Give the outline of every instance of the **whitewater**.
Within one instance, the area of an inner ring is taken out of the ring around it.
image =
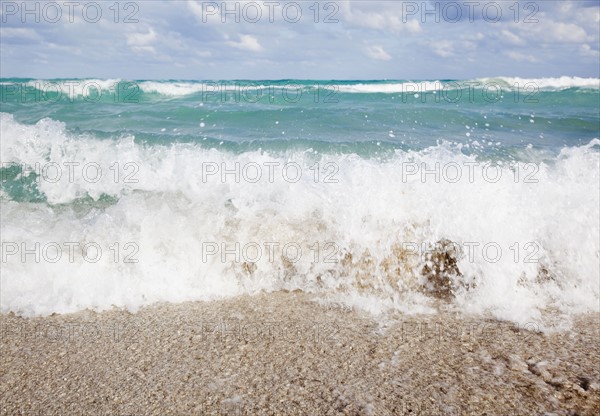
[[[489,78],[470,81],[249,81],[235,82],[2,79],[0,120],[2,176],[0,193],[2,237],[1,311],[33,316],[120,307],[133,311],[154,303],[220,299],[244,294],[300,290],[314,295],[316,300],[346,304],[382,317],[395,313],[433,313],[441,307],[522,323],[534,322],[545,329],[566,325],[572,315],[596,310],[599,300],[600,222],[598,80],[564,77],[548,79]],[[466,94],[459,100],[422,100],[424,91],[484,89],[492,84],[501,86],[502,95]],[[252,100],[233,94],[215,94],[215,84],[231,92],[240,85],[255,90]],[[125,90],[136,94],[133,102],[98,95],[100,91],[115,92],[126,82]],[[44,83],[61,86],[65,99],[50,99]],[[289,85],[296,86],[294,98],[280,94]],[[527,92],[515,102],[515,85]],[[335,101],[326,102],[327,91],[335,91]],[[315,87],[326,91],[315,101]]]

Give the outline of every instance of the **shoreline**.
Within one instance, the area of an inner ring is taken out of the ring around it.
[[[542,415],[592,415],[600,412],[600,313],[577,316],[569,332],[543,334],[520,328],[511,323],[444,312],[433,315],[409,315],[380,324],[364,312],[317,304],[308,293],[279,292],[208,302],[192,302],[144,307],[134,314],[120,309],[97,313],[89,311],[38,318],[23,318],[10,314],[1,314],[0,374],[0,414],[179,415],[297,415],[401,415],[405,414],[440,415]]]

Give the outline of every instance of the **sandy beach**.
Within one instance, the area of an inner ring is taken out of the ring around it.
[[[593,415],[600,411],[599,315],[579,316],[570,332],[546,335],[508,323],[443,313],[430,316],[399,316],[382,323],[361,312],[342,307],[320,306],[307,294],[282,292],[221,301],[152,306],[133,314],[125,311],[91,312],[26,319],[8,313],[1,316],[2,339],[0,364],[2,415],[413,415]]]
[[[0,0],[0,416],[415,416],[600,416],[600,0],[558,1],[337,0],[313,1],[94,1]]]

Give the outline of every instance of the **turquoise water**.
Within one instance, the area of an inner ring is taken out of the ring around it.
[[[397,151],[420,151],[448,142],[465,155],[476,155],[482,160],[536,161],[549,155],[555,155],[564,147],[581,146],[598,137],[600,91],[597,80],[574,78],[532,80],[497,78],[465,81],[307,81],[303,80],[255,81],[144,81],[78,79],[64,80],[2,79],[0,86],[1,112],[13,115],[17,123],[34,124],[46,118],[64,123],[68,134],[106,140],[131,136],[139,146],[171,145],[178,143],[192,144],[200,149],[216,149],[236,154],[255,151],[264,151],[276,155],[307,150],[329,154],[352,154],[382,160],[395,156]],[[28,179],[13,181],[24,168],[19,161],[15,167],[3,159],[4,193],[20,200],[44,201],[44,196],[35,185],[35,174]],[[529,149],[543,150],[535,155]]]
[[[99,138],[108,138],[125,134],[134,135],[136,142],[145,144],[194,143],[206,148],[216,147],[238,152],[259,149],[274,150],[312,148],[327,152],[356,153],[367,156],[393,149],[416,150],[435,145],[440,141],[450,141],[467,145],[477,142],[482,146],[468,151],[506,153],[530,144],[537,148],[554,149],[585,144],[598,136],[598,104],[600,97],[597,82],[584,80],[562,83],[557,81],[553,87],[534,80],[489,79],[466,81],[442,81],[438,83],[418,81],[202,81],[45,80],[3,79],[0,97],[3,112],[13,114],[18,122],[32,124],[46,117],[66,123],[68,129],[78,134],[87,133]]]

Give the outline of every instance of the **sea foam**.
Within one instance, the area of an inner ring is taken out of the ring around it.
[[[538,169],[533,183],[515,179],[515,169],[526,169],[525,164],[501,164],[493,170],[501,173],[497,181],[484,180],[484,162],[461,152],[460,146],[444,143],[419,151],[397,151],[393,157],[382,160],[349,154],[317,154],[309,150],[273,154],[261,151],[234,153],[192,144],[144,145],[127,135],[104,139],[68,131],[64,123],[48,119],[26,126],[4,112],[0,117],[3,163],[21,166],[95,162],[107,173],[95,182],[65,173],[55,182],[41,180],[35,185],[44,202],[17,200],[4,188],[2,196],[2,238],[1,311],[30,316],[73,312],[85,309],[105,310],[114,306],[133,310],[152,303],[218,299],[242,294],[297,289],[377,313],[398,310],[406,313],[432,311],[440,301],[467,313],[485,314],[521,323],[533,322],[547,329],[546,313],[566,319],[572,314],[597,310],[599,298],[599,161],[598,138],[583,146],[564,148],[557,157],[535,156],[535,150],[526,150]],[[304,175],[292,182],[277,170],[271,179],[266,170],[256,183],[245,177],[207,175],[206,167],[281,166],[294,162]],[[445,177],[407,175],[407,168],[437,166],[473,166],[472,178],[464,171],[459,180],[451,182]],[[7,254],[10,242],[30,248],[62,246],[62,257],[53,263],[54,251],[36,263],[33,255]],[[70,259],[64,243],[100,246],[103,254],[97,262],[88,261],[79,253]],[[115,180],[110,167],[116,162],[138,166],[134,181]],[[331,181],[315,180],[314,168],[315,164],[333,167]],[[481,250],[488,243],[503,250],[500,258]],[[282,249],[287,244],[301,249],[301,257]],[[535,262],[523,261],[535,251]],[[460,250],[448,250],[450,242]]]

